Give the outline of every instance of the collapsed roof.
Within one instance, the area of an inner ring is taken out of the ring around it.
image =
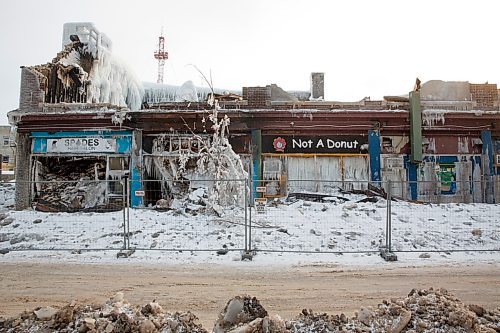
[[[110,40],[102,34],[90,23],[73,23],[64,25],[63,43],[69,41],[50,63],[29,67],[38,76],[40,87],[44,93],[44,103],[107,103],[121,107],[127,107],[131,110],[140,110],[143,93],[142,84],[135,76],[130,68],[112,54]]]

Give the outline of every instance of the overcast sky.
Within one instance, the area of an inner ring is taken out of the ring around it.
[[[7,124],[6,113],[18,107],[20,76],[20,67],[48,63],[61,49],[62,30],[64,22],[91,22],[112,40],[114,53],[125,61],[142,81],[156,82],[157,63],[153,56],[162,26],[169,58],[165,65],[164,83],[179,85],[190,79],[197,85],[203,85],[200,75],[188,64],[194,64],[207,74],[211,73],[214,87],[239,90],[244,86],[261,86],[276,83],[286,90],[309,90],[310,73],[316,71],[325,72],[325,92],[327,100],[356,101],[368,96],[377,99],[410,91],[417,76],[424,82],[432,79],[500,83],[500,69],[498,65],[500,57],[500,0],[425,0],[415,1],[393,0],[346,0],[342,1],[322,0],[168,0],[154,1],[54,0],[48,1],[28,0],[2,2],[0,13],[0,74],[0,124]]]

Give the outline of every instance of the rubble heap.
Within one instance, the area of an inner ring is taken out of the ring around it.
[[[446,290],[430,288],[426,290],[412,290],[406,298],[385,300],[375,308],[361,308],[352,319],[343,314],[339,315],[318,314],[310,310],[302,310],[301,314],[294,319],[286,321],[277,316],[270,317],[268,313],[256,298],[248,296],[237,296],[229,301],[216,320],[213,329],[213,333],[280,333],[291,332],[295,333],[332,332],[389,332],[393,333],[408,332],[460,333],[464,332],[491,333],[500,332],[500,309],[488,311],[477,305],[466,305]],[[0,318],[0,332],[14,333],[21,332],[136,332],[142,333],[165,332],[190,332],[197,333],[208,332],[199,324],[196,316],[189,312],[183,313],[167,313],[155,300],[142,307],[134,307],[124,300],[122,292],[118,294],[101,306],[78,306],[74,302],[58,310],[50,307],[39,308],[32,312],[25,312],[16,318],[4,319]]]
[[[35,200],[37,209],[47,211],[64,211],[69,212],[95,208],[104,203],[105,199],[106,183],[102,181],[105,177],[105,163],[101,161],[86,160],[82,159],[65,160],[64,163],[52,164],[48,166],[39,166],[38,170],[41,182],[36,183],[36,195]]]
[[[344,314],[332,316],[324,314],[317,315],[311,311],[303,310],[301,315],[297,319],[287,322],[287,329],[292,332],[389,332],[393,333],[406,332],[416,333],[421,332],[454,332],[459,333],[464,332],[487,332],[492,333],[500,331],[500,309],[493,311],[488,311],[477,305],[466,305],[454,296],[444,289],[435,289],[431,288],[427,290],[412,290],[406,298],[385,300],[375,309],[367,308],[362,308],[349,320]]]
[[[208,333],[198,322],[198,318],[190,312],[182,313],[178,312],[168,313],[155,301],[149,303],[143,307],[134,307],[125,300],[123,293],[119,292],[102,306],[95,306],[89,305],[79,306],[73,302],[58,310],[51,307],[39,308],[32,312],[25,312],[18,317],[7,320],[0,318],[0,332],[56,332],[67,333],[71,332],[80,333],[88,332],[125,333],[139,332],[143,333],[164,332],[179,333],[183,332]]]
[[[228,332],[235,333],[268,332],[285,332],[285,326],[283,320],[278,317],[269,318],[267,311],[262,306],[258,300],[254,297],[246,296],[237,296],[229,301],[224,309],[219,315],[214,326],[213,333],[223,333]]]

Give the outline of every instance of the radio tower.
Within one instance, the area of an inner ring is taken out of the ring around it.
[[[157,83],[162,84],[163,84],[164,67],[165,61],[168,57],[168,53],[164,49],[165,38],[163,36],[163,26],[161,30],[161,34],[159,37],[158,50],[154,52],[154,58],[158,60],[158,70]]]

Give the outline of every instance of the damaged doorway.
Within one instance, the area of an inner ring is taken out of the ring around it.
[[[31,188],[31,203],[37,210],[70,212],[81,211],[105,211],[122,209],[124,204],[122,178],[129,174],[129,157],[119,156],[38,156],[32,156],[31,178],[33,182]]]

